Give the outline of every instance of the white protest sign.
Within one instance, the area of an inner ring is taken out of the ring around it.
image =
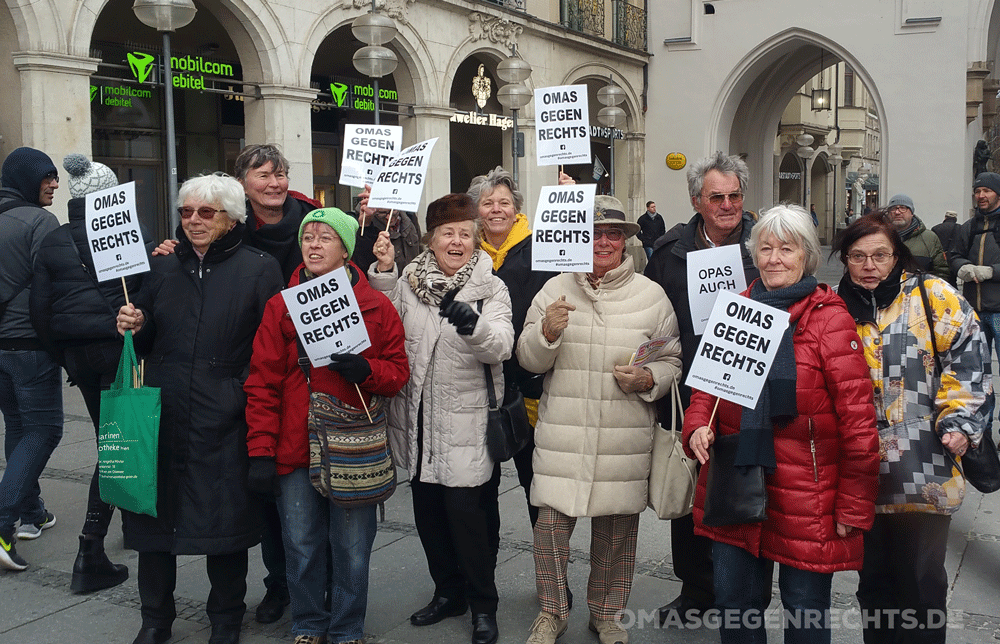
[[[684,384],[751,409],[755,407],[790,318],[788,313],[727,291],[723,291],[719,294]]]
[[[534,94],[536,114],[536,160],[538,166],[583,163],[591,163],[589,112],[587,85],[569,85],[536,89]]]
[[[388,164],[401,150],[402,126],[382,126],[347,124],[345,128],[344,147],[339,184],[360,187],[372,184],[378,172]]]
[[[85,198],[86,231],[98,282],[149,271],[149,263],[139,224],[135,195],[135,182],[131,182],[89,194]]]
[[[398,211],[413,212],[418,210],[431,153],[438,138],[434,138],[416,144],[405,149],[379,172],[373,183],[368,203],[369,209],[394,209]]]
[[[687,253],[687,279],[689,304],[694,334],[701,335],[704,331],[718,295],[721,291],[741,292],[745,290],[747,285],[743,268],[743,262],[739,245],[731,244]]]
[[[558,186],[543,186],[538,200],[533,226],[532,257],[532,270],[552,271],[587,272],[593,271],[593,220],[596,183]]]
[[[330,364],[332,353],[358,353],[372,345],[346,269],[342,267],[297,286],[285,289],[282,294],[298,335],[313,366],[320,367]]]

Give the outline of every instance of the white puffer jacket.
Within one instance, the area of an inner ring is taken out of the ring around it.
[[[562,274],[548,281],[532,302],[516,353],[523,368],[536,373],[546,373],[535,435],[531,504],[551,507],[568,516],[577,517],[640,513],[647,505],[649,469],[655,413],[653,401],[668,393],[681,371],[680,347],[675,313],[661,286],[635,273],[632,258],[626,255],[621,266],[608,272],[597,289],[591,288],[585,273]],[[631,355],[643,342],[660,337],[670,338],[655,360],[647,364],[655,384],[649,392],[624,394],[613,375],[615,365],[626,365]],[[541,333],[541,322],[548,305],[562,296],[577,309],[569,312],[569,325],[555,342],[550,344]]]
[[[507,286],[492,273],[492,259],[483,251],[477,249],[478,261],[469,280],[455,298],[477,309],[477,300],[483,300],[483,308],[472,336],[460,336],[453,325],[439,315],[439,308],[430,306],[419,300],[406,280],[413,268],[413,263],[404,268],[403,277],[397,280],[396,272],[378,273],[370,269],[369,280],[372,286],[388,295],[402,318],[406,336],[405,345],[411,369],[411,379],[391,402],[388,417],[389,437],[396,465],[407,470],[410,478],[416,474],[418,453],[417,436],[418,409],[423,399],[423,438],[420,453],[420,481],[454,487],[470,487],[484,484],[492,475],[494,463],[487,454],[485,436],[488,405],[483,364],[491,365],[495,391],[502,399],[504,387],[501,363],[512,355],[514,335],[511,320],[511,305]]]

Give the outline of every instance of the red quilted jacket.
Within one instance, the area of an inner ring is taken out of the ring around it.
[[[754,554],[804,570],[823,573],[861,568],[863,560],[862,530],[868,530],[873,522],[879,460],[872,385],[854,322],[842,300],[824,283],[811,294],[788,309],[793,322],[799,320],[793,339],[797,371],[797,405],[799,416],[788,424],[774,426],[774,440],[777,468],[767,479],[768,517],[766,522],[734,526],[709,527],[702,524],[706,477],[711,463],[701,469],[694,505],[695,532],[720,542],[740,547]],[[684,421],[684,445],[690,456],[689,439],[694,430],[708,423],[716,397],[695,390]],[[713,425],[715,433],[738,434],[742,407],[724,400],[719,405]],[[836,522],[855,528],[846,538],[836,535]]]
[[[249,376],[244,386],[247,396],[246,416],[248,427],[247,439],[249,455],[275,457],[278,475],[309,466],[309,446],[307,425],[309,390],[298,361],[295,329],[282,295],[278,293],[268,301],[254,341]],[[366,278],[352,262],[349,268],[360,276],[354,290],[372,345],[359,354],[368,360],[373,373],[358,385],[368,405],[371,394],[393,397],[409,379],[409,367],[404,345],[404,329],[398,313],[387,297],[371,288]],[[338,373],[324,367],[311,368],[310,375],[313,390],[333,395],[355,406],[359,404],[357,390]],[[289,286],[298,286],[303,264],[293,272]]]

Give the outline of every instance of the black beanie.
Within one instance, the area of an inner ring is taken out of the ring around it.
[[[989,189],[1000,195],[1000,174],[992,172],[983,172],[978,175],[973,185],[973,190],[982,187]]]
[[[39,199],[42,180],[51,172],[57,172],[57,168],[48,155],[37,149],[26,147],[20,147],[11,152],[4,161],[0,173],[0,184],[3,188],[15,191],[26,201],[40,205]]]

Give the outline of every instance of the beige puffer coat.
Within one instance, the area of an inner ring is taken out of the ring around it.
[[[423,439],[420,451],[420,481],[454,487],[470,487],[484,484],[492,475],[494,464],[487,454],[485,436],[488,405],[483,364],[491,365],[495,391],[499,397],[503,397],[504,385],[501,363],[512,355],[514,335],[511,320],[511,305],[507,286],[492,273],[492,261],[484,251],[476,250],[479,259],[469,280],[455,298],[477,308],[477,300],[483,300],[483,308],[472,336],[460,336],[453,325],[439,315],[439,308],[430,306],[419,300],[406,280],[414,265],[404,268],[403,277],[397,280],[395,271],[388,273],[368,272],[371,285],[389,295],[404,324],[406,353],[411,367],[411,379],[391,402],[389,412],[389,437],[396,465],[406,469],[411,479],[417,472],[417,411],[423,399]]]
[[[671,305],[660,286],[634,271],[633,259],[626,255],[622,265],[606,274],[598,289],[591,288],[584,273],[562,274],[548,281],[532,302],[518,346],[517,357],[524,368],[537,373],[546,373],[536,429],[531,504],[551,507],[571,517],[640,513],[646,506],[655,410],[652,402],[668,393],[681,371],[680,349],[677,320]],[[613,367],[626,364],[640,344],[658,337],[670,338],[655,360],[645,365],[651,370],[655,384],[649,392],[625,394],[614,379]],[[562,296],[577,309],[570,312],[568,326],[554,343],[548,343],[541,331],[546,306]]]

